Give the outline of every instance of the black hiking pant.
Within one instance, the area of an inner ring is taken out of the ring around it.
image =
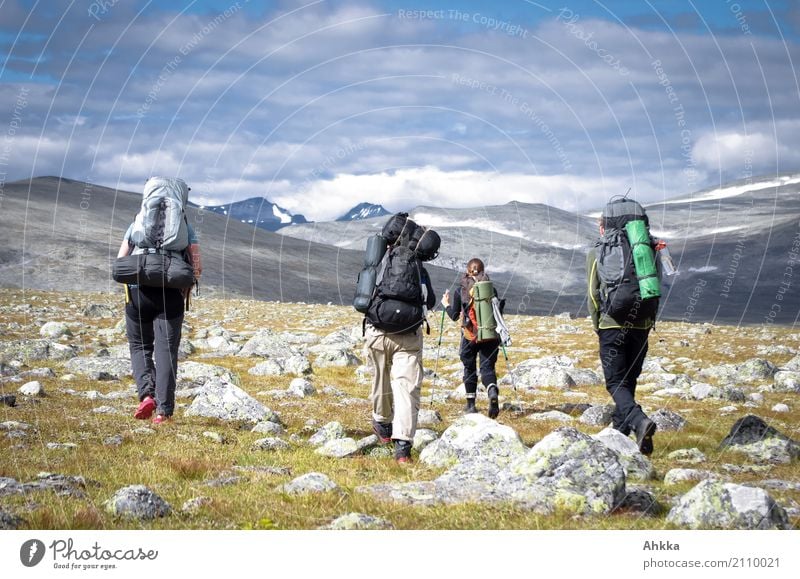
[[[180,290],[172,288],[142,287],[130,286],[130,302],[126,304],[126,326],[134,378],[136,382],[139,400],[143,400],[147,396],[153,397],[157,404],[156,413],[169,417],[174,413],[178,352],[184,315],[184,299]]]
[[[615,409],[612,420],[613,427],[627,436],[646,416],[641,407],[635,400],[636,386],[648,348],[648,340],[649,330],[626,328],[628,329],[602,329],[598,331],[600,348],[600,356],[606,383],[606,388],[615,403]]]
[[[497,380],[495,368],[499,350],[500,342],[496,340],[478,343],[473,343],[462,336],[460,351],[460,359],[464,367],[463,381],[468,398],[475,398],[478,380],[477,361],[480,356],[480,372],[481,382],[487,387],[492,384],[497,384]]]

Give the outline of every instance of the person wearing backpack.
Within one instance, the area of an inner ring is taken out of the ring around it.
[[[653,436],[657,428],[656,423],[647,416],[635,399],[637,382],[648,348],[648,336],[655,323],[660,293],[660,272],[654,254],[655,242],[649,234],[649,222],[645,211],[637,202],[623,198],[608,203],[599,221],[600,237],[587,256],[588,290],[588,307],[599,342],[599,352],[607,389],[615,404],[611,426],[627,436],[634,432],[641,454],[648,455],[653,452]]]
[[[499,414],[499,390],[497,385],[496,364],[501,342],[497,332],[490,332],[488,339],[478,335],[476,315],[480,313],[475,307],[474,288],[476,283],[489,281],[483,261],[475,257],[467,263],[467,271],[462,275],[460,291],[455,293],[451,304],[449,290],[445,291],[441,302],[452,321],[461,320],[462,336],[459,353],[464,369],[463,379],[467,400],[464,413],[477,413],[476,401],[478,377],[477,364],[479,358],[480,379],[487,390],[489,402],[488,416],[494,420]],[[505,300],[500,300],[500,313],[504,310]],[[497,290],[492,288],[493,297],[497,297]]]
[[[435,306],[436,299],[429,275],[421,263],[434,258],[438,251],[440,240],[436,233],[416,225],[406,214],[400,213],[389,219],[378,241],[382,241],[382,249],[372,263],[380,262],[380,270],[374,278],[374,288],[368,291],[364,286],[365,275],[360,276],[354,304],[357,310],[365,313],[364,328],[366,352],[375,370],[370,397],[372,404],[372,428],[382,444],[394,442],[394,458],[399,463],[410,463],[414,436],[416,432],[423,372],[422,350],[423,346],[422,324],[427,324],[426,311]],[[365,290],[371,297],[367,300],[361,299]],[[365,262],[370,261],[370,248]],[[365,271],[372,271],[372,266],[368,266]]]
[[[134,414],[135,419],[148,419],[155,413],[153,423],[158,425],[170,419],[174,413],[178,352],[184,315],[185,300],[191,287],[162,287],[129,282],[126,286],[126,331],[129,344],[133,371],[140,403]],[[202,274],[202,267],[197,236],[185,217],[185,207],[189,189],[182,179],[154,177],[146,181],[142,209],[126,232],[118,253],[118,259],[133,255],[160,256],[165,264],[169,259],[189,261],[195,280]],[[158,206],[160,210],[148,214],[148,207]]]

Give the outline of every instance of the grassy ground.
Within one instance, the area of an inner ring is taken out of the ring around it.
[[[0,507],[18,514],[31,529],[308,529],[318,527],[347,512],[358,511],[389,519],[397,529],[658,529],[668,527],[663,517],[646,517],[636,514],[617,514],[601,517],[542,516],[514,508],[475,504],[443,507],[411,507],[379,501],[354,490],[361,485],[434,479],[441,471],[421,464],[398,466],[391,459],[363,456],[347,459],[322,458],[305,444],[293,444],[288,451],[268,452],[251,450],[252,442],[264,436],[215,420],[183,416],[180,407],[174,421],[147,435],[134,430],[149,425],[131,418],[137,400],[92,400],[60,392],[61,388],[107,392],[131,385],[130,378],[118,383],[80,379],[67,383],[58,378],[41,380],[48,396],[33,401],[20,396],[17,408],[0,407],[0,421],[16,420],[36,427],[25,439],[0,438],[0,475],[28,483],[42,471],[86,477],[86,498],[63,497],[49,491],[0,498]],[[682,433],[657,433],[652,460],[660,478],[647,484],[665,506],[694,485],[666,487],[661,480],[670,468],[693,467],[666,458],[674,449],[698,447],[709,459],[699,467],[727,475],[723,464],[744,465],[744,455],[717,448],[736,419],[753,412],[787,435],[797,438],[800,413],[797,395],[764,392],[765,402],[753,410],[736,403],[738,410],[728,415],[719,411],[731,402],[711,400],[697,401],[641,396],[646,411],[667,408],[680,413],[690,421]],[[38,328],[47,320],[67,321],[76,336],[70,340],[90,353],[96,348],[126,343],[122,334],[112,340],[98,338],[97,330],[114,327],[122,316],[121,296],[82,294],[61,295],[1,290],[0,340],[38,338]],[[234,332],[249,333],[261,328],[310,332],[323,336],[341,328],[360,324],[360,316],[346,307],[228,300],[198,300],[186,318],[193,331],[218,324]],[[321,394],[305,399],[274,400],[256,393],[286,387],[291,378],[259,378],[246,373],[258,360],[232,357],[205,359],[200,351],[188,359],[224,366],[239,375],[243,389],[280,414],[289,435],[297,434],[306,440],[315,430],[304,426],[312,418],[319,426],[337,419],[354,439],[370,434],[368,403],[343,405],[338,397]],[[663,322],[652,336],[649,356],[686,357],[698,362],[701,368],[722,362],[739,362],[756,356],[759,345],[797,345],[797,336],[792,329],[713,327],[710,334],[689,335],[698,326]],[[532,357],[561,354],[577,357],[581,367],[597,369],[596,339],[587,321],[509,316],[516,345],[509,350],[511,365]],[[105,512],[103,504],[120,486],[146,484],[176,509],[170,517],[146,523],[118,519]],[[602,385],[577,388],[578,397],[550,388],[531,394],[505,387],[500,401],[518,400],[530,409],[541,410],[564,403],[610,403]],[[300,497],[277,492],[275,487],[311,470],[326,473],[344,492]],[[353,369],[317,369],[312,379],[318,391],[329,384],[356,398],[367,399],[370,386],[356,382]],[[503,412],[498,421],[515,429],[529,447],[561,424],[528,421],[525,414]],[[800,480],[800,466],[796,464],[772,466],[759,473],[728,475],[733,482],[754,482],[769,479]],[[87,320],[80,312],[89,303],[106,303],[118,307],[120,318]],[[461,401],[453,400],[433,405],[445,420],[434,428],[440,433],[460,415]],[[183,502],[202,495],[210,500],[191,515],[179,512]],[[800,493],[769,491],[782,505],[798,506]],[[455,324],[446,322],[443,349],[456,347],[458,336]],[[232,476],[242,477],[236,484],[209,487],[207,481]],[[277,467],[288,469],[286,475],[242,469],[236,467]],[[76,442],[76,450],[50,450],[47,442]],[[65,373],[59,362],[32,363],[32,367],[52,367],[58,377]],[[440,374],[448,376],[458,359],[440,360]],[[101,405],[116,406],[121,414],[96,414],[91,411]],[[102,441],[115,434],[124,437],[121,446],[105,446]],[[221,434],[227,443],[219,445],[203,435],[207,430]],[[778,402],[788,403],[791,412],[778,414],[769,410]],[[556,328],[567,322],[581,331],[572,335]],[[600,430],[575,421],[573,425],[590,435]],[[438,328],[434,328],[424,347],[435,348]],[[14,393],[20,384],[10,383],[0,386],[4,393]],[[770,362],[781,364],[791,355],[769,355]],[[502,360],[497,364],[500,377],[507,371]],[[422,395],[430,394],[430,383],[426,380]],[[486,398],[479,399],[479,407],[486,412]],[[684,371],[678,363],[673,372]]]

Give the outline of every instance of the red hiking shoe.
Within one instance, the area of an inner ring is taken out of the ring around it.
[[[155,410],[156,406],[155,400],[150,396],[146,396],[140,403],[137,409],[134,414],[134,418],[142,420],[150,418]]]
[[[157,426],[165,423],[166,422],[171,421],[171,417],[169,416],[162,415],[158,414],[153,420],[152,423]]]

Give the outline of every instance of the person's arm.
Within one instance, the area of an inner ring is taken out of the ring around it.
[[[595,331],[599,330],[599,282],[597,274],[597,263],[595,250],[591,249],[587,256],[587,270],[588,286],[587,305],[589,313],[592,319],[593,325]]]
[[[496,288],[493,288],[494,293],[494,297],[498,298],[499,304],[499,308],[501,316],[503,315],[505,306],[506,304],[506,299],[500,299]]]
[[[436,303],[436,295],[432,286],[431,282],[430,277],[427,271],[423,267],[424,277],[424,282],[426,286],[427,290],[427,295],[426,306],[430,311],[435,307]]]
[[[134,245],[130,243],[130,238],[133,226],[132,223],[127,230],[125,234],[121,245],[118,252],[117,258],[128,256],[131,252]]]
[[[451,320],[455,321],[460,317],[462,305],[460,289],[453,293],[453,299],[451,304],[449,290],[444,294],[442,302],[445,307],[445,310],[448,316]]]

